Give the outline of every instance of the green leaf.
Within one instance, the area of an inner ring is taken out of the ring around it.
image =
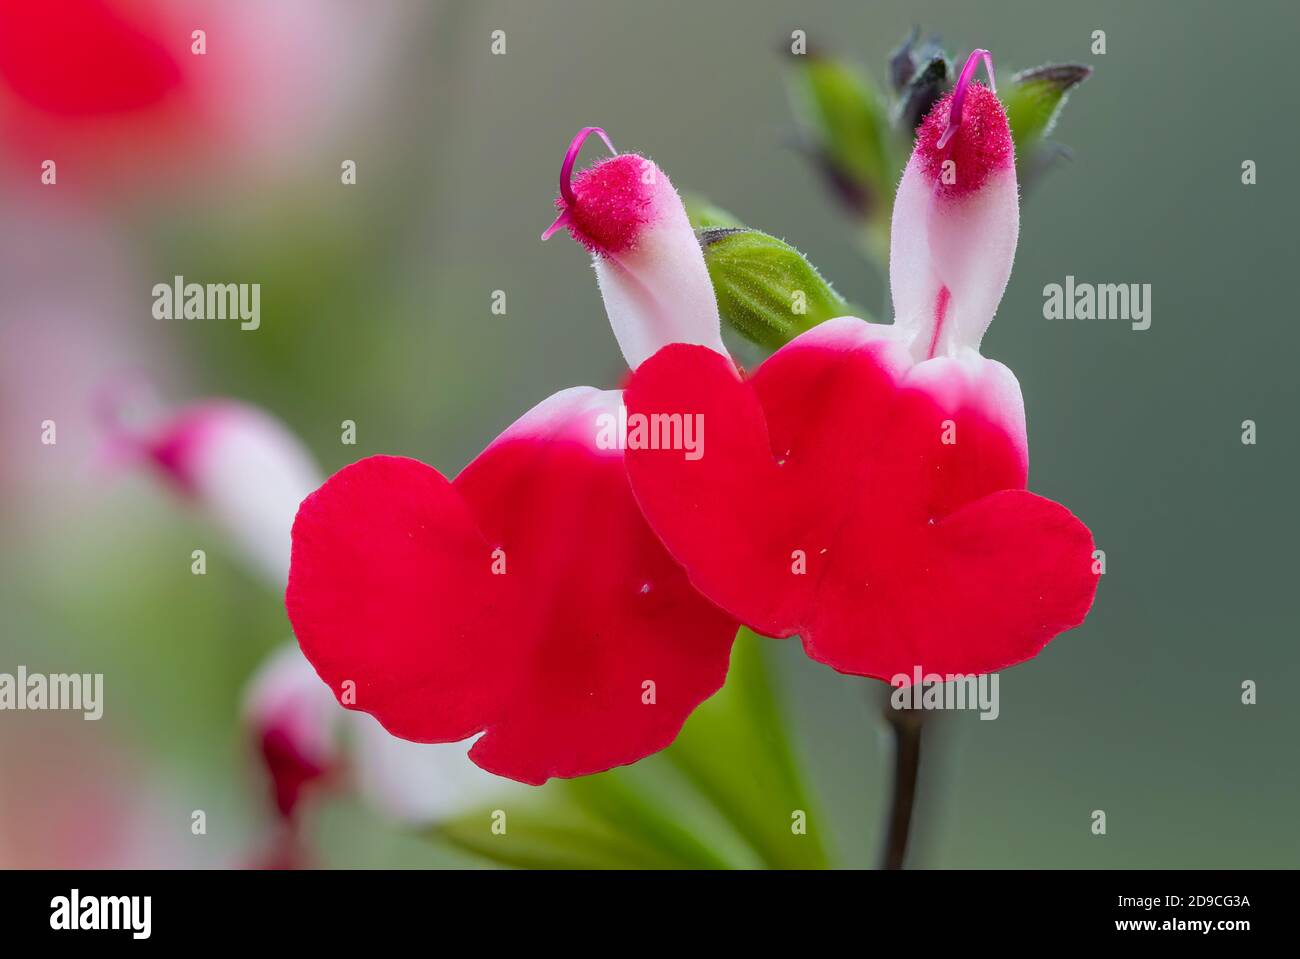
[[[493,810],[485,808],[434,827],[430,832],[431,837],[500,865],[534,869],[655,869],[684,868],[683,864],[660,851],[637,833],[612,829],[562,797],[562,789],[556,789],[551,800],[506,806],[505,833],[493,833]]]
[[[640,782],[627,770],[618,769],[570,781],[566,785],[569,793],[582,808],[619,834],[636,836],[638,840],[649,844],[677,868],[727,869],[737,865],[724,851],[713,848],[700,831],[689,828],[690,818],[680,809],[670,810],[671,804],[661,794],[651,798],[652,793],[646,782]]]
[[[772,683],[764,656],[772,642],[742,627],[737,637],[727,682],[722,690],[695,711],[672,747],[665,754],[713,803],[770,868],[825,868],[828,864],[829,838],[823,818],[812,799],[787,733],[787,720]],[[806,815],[807,834],[797,834],[792,828],[796,811]]]
[[[866,317],[842,298],[797,249],[774,237],[756,230],[736,228],[712,228],[698,233],[722,318],[748,339],[767,348],[778,348],[806,330],[836,316],[851,314]]]
[[[826,174],[843,198],[861,214],[869,216],[882,206],[888,211],[891,200],[896,163],[887,105],[869,78],[850,64],[817,54],[791,57],[787,74],[791,100],[807,141]]]
[[[1093,73],[1089,66],[1074,64],[1049,64],[1020,72],[1013,77],[1010,85],[1002,94],[1018,157],[1026,161],[1039,144],[1052,130],[1068,98],[1069,92]]]

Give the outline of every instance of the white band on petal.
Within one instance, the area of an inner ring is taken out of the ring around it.
[[[957,197],[944,196],[928,178],[915,156],[905,171],[896,197],[891,231],[890,278],[896,323],[910,334],[912,353],[918,360],[937,355],[954,355],[962,349],[977,349],[995,313],[1009,279],[1018,239],[1018,189],[1013,166],[991,172],[979,190]]]
[[[676,343],[707,346],[724,356],[728,355],[721,338],[719,311],[703,254],[680,199],[667,177],[660,172],[657,197],[658,217],[644,229],[631,249],[612,254],[595,256],[594,265],[609,320],[629,368],[634,369],[665,345]]]

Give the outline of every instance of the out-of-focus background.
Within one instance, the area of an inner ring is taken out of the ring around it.
[[[147,375],[170,404],[229,395],[266,407],[298,433],[329,472],[372,452],[413,455],[452,475],[524,409],[565,385],[616,386],[625,371],[583,251],[562,237],[541,245],[565,145],[581,125],[603,124],[620,148],[652,154],[676,183],[799,247],[851,302],[881,304],[887,282],[861,255],[851,226],[796,149],[781,56],[796,28],[819,50],[856,57],[883,83],[886,56],[915,23],[940,34],[952,53],[990,47],[1001,74],[1053,60],[1089,63],[1096,72],[1075,94],[1053,137],[1074,150],[1026,194],[1015,273],[982,350],[1017,372],[1028,408],[1033,490],[1066,503],[1091,525],[1108,562],[1089,622],[1001,677],[1001,716],[946,715],[933,724],[913,863],[928,866],[1298,866],[1300,696],[1296,609],[1298,326],[1293,295],[1297,212],[1294,38],[1300,19],[1294,4],[843,2],[444,2],[130,5],[87,0],[51,5],[3,0],[0,4],[0,430],[0,671],[103,672],[107,708],[97,723],[73,713],[0,713],[0,865],[237,865],[254,854],[268,827],[264,783],[239,711],[250,675],[290,635],[280,596],[244,568],[212,529],[144,471],[108,468],[97,459],[93,391],[113,377]],[[886,804],[887,758],[873,685],[817,666],[792,642],[766,648],[837,864],[871,864]],[[307,832],[324,865],[465,863],[465,854],[417,836],[343,792],[314,807]],[[153,285],[179,274],[198,282],[260,282],[262,326],[152,318]],[[1087,282],[1152,284],[1152,325],[1043,319],[1043,287],[1070,275]],[[38,38],[74,16],[116,35],[126,6],[151,40],[125,61],[91,31],[74,31],[80,75],[51,70]],[[89,116],[72,88],[88,81],[116,106]],[[60,157],[56,187],[39,183],[46,154]],[[208,574],[191,575],[191,550],[207,549]],[[158,87],[170,91],[166,109],[140,109]],[[191,54],[191,30],[206,29],[206,56]],[[356,421],[357,445],[340,443],[341,421]],[[41,444],[43,421],[57,421],[58,444]],[[1258,683],[1258,704],[1241,704],[1243,681]],[[1092,835],[1092,811],[1106,811],[1107,835]],[[1241,184],[1244,160],[1257,162],[1258,184]],[[340,183],[343,161],[356,161],[356,185]],[[1257,422],[1258,443],[1242,445],[1245,419]],[[207,812],[207,835],[190,830],[195,809]],[[1094,30],[1106,31],[1106,54],[1090,53]]]

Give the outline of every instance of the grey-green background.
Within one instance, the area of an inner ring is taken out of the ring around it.
[[[1017,372],[1028,408],[1032,489],[1067,504],[1093,528],[1108,567],[1088,623],[1002,676],[999,720],[944,716],[930,745],[915,863],[928,866],[1300,866],[1296,586],[1297,247],[1295,5],[1287,3],[791,2],[515,2],[420,4],[381,66],[382,81],[361,112],[271,188],[257,180],[210,203],[201,190],[120,214],[112,227],[148,279],[102,327],[147,339],[172,400],[227,393],[268,406],[305,437],[330,471],[371,452],[408,453],[453,474],[520,411],[571,384],[617,385],[624,370],[584,253],[562,236],[542,245],[563,148],[580,125],[603,124],[621,149],[651,154],[675,181],[801,248],[852,302],[882,303],[886,281],[859,255],[850,226],[796,149],[778,52],[796,27],[820,48],[857,57],[883,81],[885,56],[914,23],[941,34],[951,52],[990,47],[1001,74],[1048,61],[1083,61],[1097,71],[1072,99],[1054,136],[1074,151],[1026,196],[1015,273],[982,350]],[[203,806],[226,831],[222,849],[195,857],[219,862],[258,833],[259,789],[235,715],[242,685],[263,654],[289,634],[278,598],[220,557],[205,580],[189,576],[188,553],[205,529],[141,477],[126,477],[75,510],[10,499],[3,512],[0,667],[104,670],[111,704],[104,723],[59,723],[62,737],[94,752],[108,735],[157,788],[158,823]],[[844,865],[871,864],[885,805],[887,755],[870,684],[808,662],[795,642],[771,645],[799,748],[820,794]],[[175,273],[257,279],[263,286],[263,329],[254,335],[202,324],[156,324],[149,316],[148,286]],[[1152,284],[1152,328],[1136,333],[1124,321],[1044,321],[1042,288],[1070,274],[1082,281]],[[316,829],[327,863],[445,862],[442,852],[397,835],[340,801]],[[1,817],[60,762],[53,754],[19,780],[0,773]],[[49,736],[52,725],[0,715],[0,735]],[[357,159],[359,185],[338,187],[339,158]],[[359,446],[339,445],[338,423],[358,422]],[[489,55],[491,30],[506,30],[508,55]],[[1242,681],[1258,682],[1258,705],[1241,705]],[[1091,812],[1106,810],[1108,835],[1091,835]],[[1241,185],[1242,161],[1258,163],[1258,185]],[[1241,444],[1242,420],[1257,421],[1258,444]],[[1107,54],[1089,53],[1092,31],[1106,31]],[[508,294],[507,316],[489,311],[496,289]]]

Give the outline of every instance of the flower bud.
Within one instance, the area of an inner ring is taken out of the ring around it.
[[[245,715],[271,783],[273,797],[279,815],[292,820],[305,788],[329,775],[336,763],[338,755],[336,729],[342,715],[328,687],[320,681],[294,643],[281,648],[259,671],[252,682],[246,700]]]
[[[351,783],[368,806],[399,822],[413,824],[439,822],[509,793],[511,783],[480,769],[466,758],[470,743],[418,744],[392,737],[372,717],[340,708],[329,686],[324,683],[302,653],[295,641],[276,650],[251,679],[245,705],[245,720],[252,733],[270,781],[276,807],[282,818],[293,818],[306,789],[326,783],[346,762]]]
[[[118,456],[138,457],[154,465],[178,492],[193,501],[232,541],[249,562],[279,588],[288,576],[291,526],[299,503],[321,482],[317,465],[297,437],[276,419],[256,408],[229,400],[215,400],[190,405],[152,428],[131,429],[110,414],[110,442]]]

